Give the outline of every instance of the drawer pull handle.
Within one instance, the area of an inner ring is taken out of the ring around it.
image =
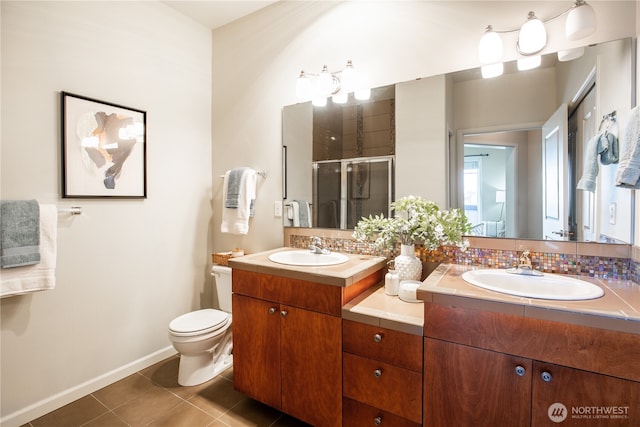
[[[288,312],[286,310],[282,310],[280,313],[281,317],[283,317],[283,318],[287,316]]]
[[[275,313],[277,309],[275,307],[271,307],[270,309],[269,307],[268,313],[271,314],[275,314]]]
[[[382,341],[382,335],[378,333],[376,333],[373,338],[374,342],[378,343]]]
[[[376,369],[374,372],[374,377],[378,378],[382,376],[382,370],[380,369]]]
[[[378,417],[374,418],[373,424],[377,426],[381,425],[382,423],[382,417],[380,416],[376,416]]]
[[[541,376],[542,380],[546,382],[550,382],[552,381],[552,377],[551,373],[547,372],[548,371],[543,371],[541,374]]]
[[[525,375],[526,371],[526,370],[523,366],[519,365],[517,367],[516,365],[515,371],[518,376],[522,377]]]

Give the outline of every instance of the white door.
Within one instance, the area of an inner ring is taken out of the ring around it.
[[[542,130],[543,186],[543,238],[550,240],[569,240],[568,223],[568,200],[566,196],[568,185],[567,159],[568,155],[568,140],[567,136],[568,120],[568,109],[566,104],[562,104],[558,109],[544,125]]]

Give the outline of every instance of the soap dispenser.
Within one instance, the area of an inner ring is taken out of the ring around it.
[[[385,276],[385,294],[394,296],[398,296],[399,284],[399,275],[396,273],[395,268],[394,261],[392,260],[387,263],[388,271]]]

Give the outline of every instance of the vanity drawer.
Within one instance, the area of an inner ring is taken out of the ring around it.
[[[348,398],[343,398],[343,426],[354,427],[388,426],[397,427],[420,427],[421,423],[416,423],[406,419],[376,408]]]
[[[402,368],[378,361],[347,353],[343,353],[343,396],[364,403],[418,423],[422,421],[422,374],[414,371]]]
[[[373,359],[418,372],[422,372],[422,362],[423,358],[422,345],[422,337],[410,334],[348,320],[343,320],[343,351]]]

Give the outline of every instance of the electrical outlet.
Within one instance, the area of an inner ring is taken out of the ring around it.
[[[276,200],[278,201],[274,201],[274,217],[280,218],[281,216],[282,218],[282,201]]]
[[[615,202],[611,202],[609,206],[609,222],[611,225],[615,225],[616,223],[616,204]]]

